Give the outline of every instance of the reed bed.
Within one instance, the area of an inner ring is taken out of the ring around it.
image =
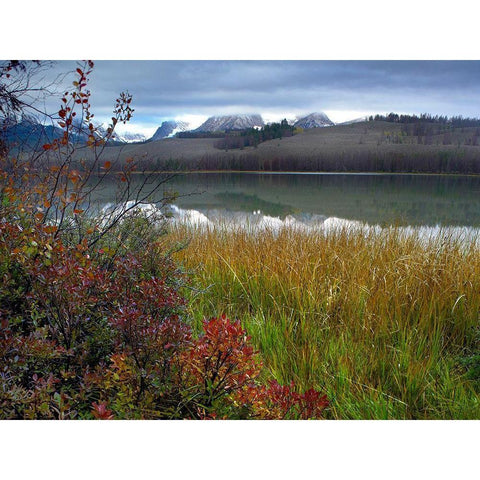
[[[210,228],[175,225],[168,236],[166,242],[187,242],[175,255],[192,277],[189,293],[191,313],[195,321],[224,313],[241,320],[260,351],[270,376],[283,383],[293,381],[303,389],[312,387],[324,390],[332,401],[327,416],[336,419],[449,419],[480,418],[479,386],[466,376],[461,359],[479,352],[480,272],[480,249],[478,241],[455,238],[446,230],[427,240],[418,232],[392,228],[372,230],[340,228],[330,232],[306,231],[288,227],[278,230],[249,231],[245,229]]]

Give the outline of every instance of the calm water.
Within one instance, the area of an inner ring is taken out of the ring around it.
[[[205,173],[180,174],[163,185],[151,200],[157,200],[166,189],[178,192],[180,196],[175,202],[177,206],[202,212],[220,211],[226,214],[238,212],[251,213],[259,210],[262,214],[284,219],[288,214],[298,217],[313,215],[340,218],[378,224],[469,226],[480,227],[480,177],[466,176],[363,174],[305,174]],[[95,198],[101,204],[116,202],[114,182],[107,182],[102,190]],[[141,175],[134,175],[133,186],[138,187],[146,178]],[[145,189],[151,191],[158,182],[158,177],[147,182]]]

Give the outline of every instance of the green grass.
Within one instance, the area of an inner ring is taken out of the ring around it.
[[[409,236],[394,228],[375,233],[337,231],[327,234],[285,229],[278,233],[267,231],[255,234],[240,230],[204,230],[181,226],[171,232],[168,241],[189,240],[188,246],[177,254],[178,259],[192,275],[193,290],[189,290],[191,314],[196,321],[223,313],[240,319],[260,351],[270,376],[281,382],[295,381],[301,389],[313,387],[324,390],[332,401],[327,417],[343,419],[449,419],[480,418],[479,396],[462,363],[462,358],[477,352],[480,303],[480,243],[465,244],[446,235],[425,243],[418,234]]]

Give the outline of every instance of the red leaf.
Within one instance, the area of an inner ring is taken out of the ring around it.
[[[107,408],[107,406],[105,402],[101,402],[97,404],[98,403],[94,402],[92,404],[93,410],[93,414],[96,419],[109,420],[113,419],[113,412]]]

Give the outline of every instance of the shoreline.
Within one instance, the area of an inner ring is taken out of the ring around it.
[[[151,174],[219,174],[223,173],[236,174],[265,175],[341,175],[364,176],[370,175],[375,176],[441,176],[464,177],[480,177],[480,174],[471,173],[467,174],[463,173],[442,173],[430,172],[426,173],[420,172],[384,172],[380,171],[374,172],[355,171],[355,172],[334,171],[330,172],[320,171],[268,171],[246,170],[191,170],[183,171],[161,170],[157,171],[153,170],[146,170],[144,171],[134,171],[130,174],[142,175]],[[112,171],[108,173],[119,174],[124,172],[120,171]]]

